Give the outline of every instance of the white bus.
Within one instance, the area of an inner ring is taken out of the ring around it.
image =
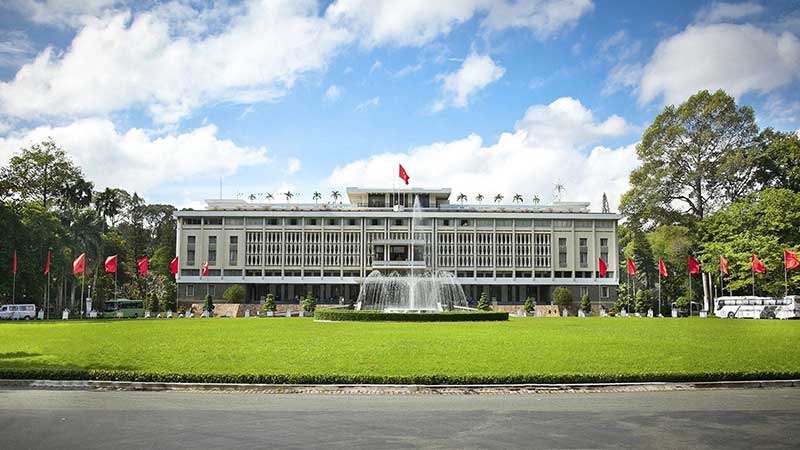
[[[800,318],[800,296],[788,296],[781,298],[746,296],[725,296],[716,298],[716,308],[715,313],[717,317],[724,318],[785,319],[793,319]]]

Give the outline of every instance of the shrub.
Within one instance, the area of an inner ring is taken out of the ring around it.
[[[148,310],[152,313],[156,313],[160,312],[160,306],[158,298],[156,295],[151,293],[147,298],[148,298]]]
[[[527,297],[523,306],[524,310],[528,313],[532,313],[535,309],[536,304],[534,299],[531,297]]]
[[[245,290],[243,286],[237,284],[229,287],[225,290],[222,296],[225,301],[229,303],[242,303],[244,300],[246,295]]]
[[[504,321],[508,320],[508,312],[482,311],[456,312],[426,313],[389,313],[381,311],[369,310],[350,310],[342,308],[316,310],[314,316],[315,320],[338,321],[392,322],[455,322],[464,321],[468,322],[481,321]]]
[[[689,305],[689,299],[685,296],[680,296],[676,299],[675,303],[675,307],[679,309],[688,309]]]
[[[306,296],[302,301],[301,305],[303,309],[303,311],[308,312],[314,312],[316,308],[316,303],[314,298],[312,292],[309,291]]]
[[[275,312],[277,308],[277,306],[275,302],[273,294],[269,293],[265,298],[264,304],[263,304],[262,308],[262,312]]]
[[[651,308],[655,309],[653,304],[654,296],[652,290],[648,289],[640,289],[636,294],[636,302],[635,307],[636,311],[641,313],[645,313]]]
[[[580,305],[580,310],[587,314],[591,314],[591,304],[590,299],[588,293],[583,295]]]
[[[204,303],[203,308],[204,311],[208,311],[210,315],[211,314],[215,308],[212,297],[210,294],[206,294]]]
[[[485,311],[491,311],[491,306],[489,302],[487,297],[486,292],[482,292],[476,307],[477,307],[478,310]]]
[[[167,289],[163,297],[162,303],[161,307],[163,311],[175,311],[176,303],[176,294],[175,285],[171,283],[170,289]]]
[[[572,295],[568,289],[564,287],[559,287],[553,290],[552,299],[553,304],[560,306],[562,308],[567,308],[571,305],[573,300]]]

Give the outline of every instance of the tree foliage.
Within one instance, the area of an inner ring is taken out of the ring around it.
[[[243,286],[238,284],[234,284],[226,289],[223,293],[223,299],[228,303],[241,303],[244,301],[246,294],[245,290]]]
[[[480,296],[476,307],[480,310],[485,311],[490,311],[491,309],[491,305],[488,299],[486,292],[482,292]]]
[[[630,174],[631,189],[622,197],[620,209],[636,228],[650,229],[660,224],[677,224],[690,225],[750,192],[754,188],[755,173],[759,136],[753,110],[748,106],[737,106],[734,99],[721,90],[712,94],[702,90],[678,106],[667,106],[644,133],[641,143],[637,147],[637,153],[642,165]]]
[[[567,288],[563,287],[558,287],[553,290],[552,297],[552,303],[562,308],[568,308],[572,304],[573,300],[571,292]]]

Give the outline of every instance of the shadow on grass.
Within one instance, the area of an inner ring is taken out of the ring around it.
[[[23,358],[42,356],[42,353],[19,352],[9,352],[7,353],[0,353],[0,360]]]

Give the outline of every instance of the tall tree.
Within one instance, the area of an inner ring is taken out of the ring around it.
[[[46,209],[65,196],[72,196],[68,200],[85,200],[83,196],[75,193],[85,194],[86,183],[80,170],[67,156],[63,149],[57,146],[51,138],[40,143],[21,149],[21,153],[12,157],[7,166],[0,171],[0,194],[4,198],[22,201],[37,201]]]
[[[620,210],[637,227],[651,228],[659,224],[692,224],[751,191],[754,187],[755,160],[759,134],[752,109],[748,106],[737,106],[734,98],[720,90],[712,94],[707,91],[700,91],[678,107],[668,105],[657,117],[645,133],[636,150],[642,165],[631,173],[630,180],[632,188],[622,198]]]
[[[775,131],[768,127],[761,134],[760,139],[761,145],[756,172],[757,179],[764,186],[793,190],[800,193],[800,135],[791,132],[787,133]]]

